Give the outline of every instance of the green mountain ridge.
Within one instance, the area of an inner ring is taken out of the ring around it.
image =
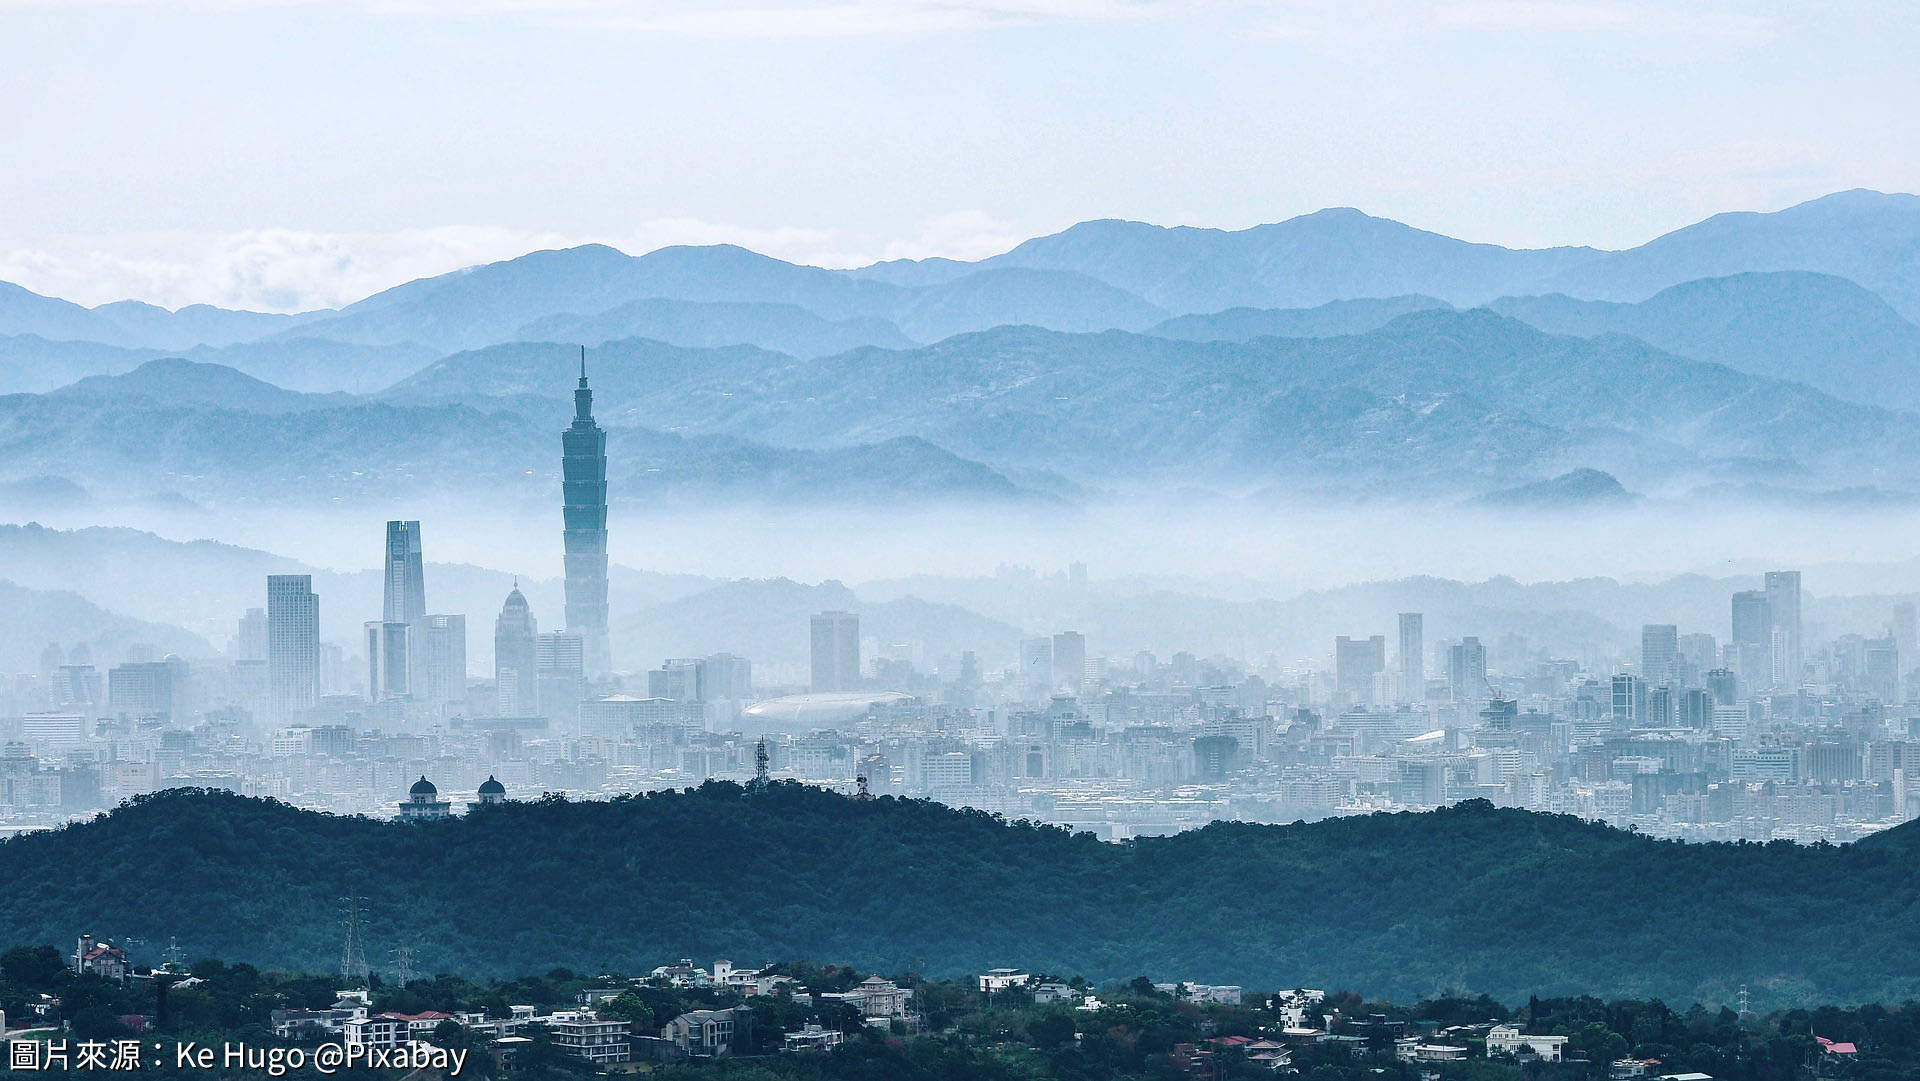
[[[635,973],[676,957],[831,958],[865,968],[957,976],[1004,964],[1102,979],[1140,975],[1261,987],[1350,986],[1404,1001],[1449,987],[1503,998],[1584,993],[1727,1003],[1744,984],[1760,1003],[1899,1001],[1920,995],[1920,948],[1906,931],[1920,912],[1920,826],[1910,824],[1848,847],[1660,842],[1592,823],[1469,802],[1449,809],[1279,826],[1228,824],[1121,844],[913,800],[861,801],[788,783],[753,797],[731,783],[588,804],[536,799],[424,825],[325,815],[225,793],[184,790],[148,796],[94,821],[0,842],[0,942],[65,942],[87,931],[179,943],[191,955],[322,971],[339,959],[339,897],[361,895],[368,946],[408,940],[425,970],[502,975],[556,967]]]

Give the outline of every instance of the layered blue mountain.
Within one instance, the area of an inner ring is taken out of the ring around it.
[[[38,392],[57,388],[86,377],[123,374],[154,358],[182,358],[229,367],[293,390],[317,392],[338,391],[365,393],[384,388],[441,356],[440,352],[415,345],[365,346],[308,337],[296,337],[176,350],[112,345],[88,341],[52,340],[26,334],[0,338],[0,393]]]
[[[1480,501],[1486,505],[1522,509],[1557,510],[1625,504],[1633,501],[1634,497],[1610,474],[1597,470],[1584,468],[1570,471],[1557,477],[1487,493]]]
[[[1588,299],[1636,302],[1679,283],[1755,271],[1808,271],[1846,278],[1879,295],[1907,318],[1920,322],[1920,196],[1857,190],[1826,196],[1775,213],[1724,213],[1621,252],[1579,247],[1521,250],[1457,240],[1350,209],[1332,209],[1238,231],[1153,225],[1119,220],[1088,221],[973,264],[943,260],[887,262],[852,272],[863,279],[908,286],[950,281],[970,268],[1021,267],[1073,272],[1097,278],[1176,313],[1211,313],[1234,307],[1307,308],[1342,299],[1425,294],[1461,307],[1482,304],[1501,296],[1558,293]]]
[[[1920,410],[1920,327],[1903,317],[1878,295],[1843,277],[1801,271],[1756,272],[1692,281],[1668,288],[1637,304],[1578,300],[1562,295],[1504,298],[1490,304],[1493,309],[1552,333],[1573,335],[1624,334],[1692,359],[1717,363],[1763,377],[1800,382],[1848,400]]]
[[[0,576],[0,625],[8,632],[0,635],[0,663],[16,671],[37,671],[43,643],[83,641],[109,655],[119,655],[136,644],[183,656],[204,657],[214,652],[207,641],[178,627],[134,619],[108,611],[70,591],[28,589]]]
[[[1466,242],[1344,208],[1325,210],[1277,223],[1238,231],[1184,227],[1167,228],[1135,222],[1110,220],[1082,223],[1055,235],[1033,239],[978,265],[991,268],[1016,267],[1078,273],[1102,280],[1176,313],[1205,313],[1234,307],[1305,308],[1343,299],[1421,294],[1468,306],[1502,295],[1526,291],[1530,285],[1575,267],[1601,254],[1590,248],[1560,248],[1530,251]]]
[[[224,367],[160,359],[121,376],[95,377],[46,394],[0,396],[0,481],[62,477],[111,499],[165,490],[209,506],[231,501],[294,503],[462,491],[545,507],[558,480],[552,433],[564,425],[565,404],[538,397],[460,401],[379,401],[339,394],[315,395],[286,391]],[[724,497],[746,500],[875,502],[896,499],[1028,499],[1033,493],[979,462],[965,460],[910,434],[830,447],[793,448],[717,433],[681,434],[613,421],[609,426],[610,454],[618,464],[615,502]]]
[[[1268,309],[1240,307],[1212,313],[1177,316],[1148,328],[1146,334],[1195,341],[1247,341],[1261,337],[1328,337],[1364,333],[1381,327],[1404,314],[1452,307],[1445,302],[1432,297],[1411,295],[1399,297],[1331,301],[1318,307],[1305,309]]]
[[[201,344],[217,346],[252,340],[296,326],[312,316],[273,314],[223,309],[207,305],[191,305],[175,311],[136,301],[121,301],[89,308],[60,299],[42,296],[16,285],[0,282],[0,336],[29,334],[48,339],[179,350]]]
[[[1095,279],[1066,272],[977,272],[941,285],[907,288],[813,267],[798,266],[732,246],[671,247],[634,258],[599,244],[544,252],[398,286],[299,328],[298,334],[371,345],[410,342],[452,351],[517,339],[527,324],[558,313],[594,317],[640,300],[793,305],[828,321],[877,320],[892,322],[910,339],[929,340],[962,331],[1025,322],[1073,331],[1121,325],[1139,328],[1165,317],[1166,312]]]
[[[1046,469],[1093,487],[1165,484],[1268,487],[1350,495],[1479,492],[1587,468],[1604,469],[1637,490],[1756,479],[1834,486],[1871,473],[1898,487],[1920,483],[1920,418],[1839,400],[1806,387],[1687,359],[1623,336],[1560,337],[1483,309],[1418,311],[1361,335],[1195,342],[1119,332],[1067,334],[1020,326],[962,335],[910,351],[865,348],[805,361],[753,349],[683,350],[643,341],[609,342],[600,349],[596,381],[618,421],[821,449],[912,436],[1001,470]],[[576,356],[564,346],[512,344],[452,355],[387,392],[388,401],[460,403],[554,393]]]
[[[1810,271],[1844,277],[1879,295],[1909,320],[1920,322],[1920,196],[1855,190],[1831,195],[1773,213],[1722,213],[1629,250],[1611,253],[1562,270],[1528,292],[1561,292],[1590,299],[1636,301],[1681,282],[1759,271]]]
[[[890,321],[872,317],[826,319],[799,305],[783,303],[666,300],[657,298],[632,301],[592,315],[567,313],[545,316],[520,327],[511,337],[521,341],[579,343],[593,347],[615,339],[644,338],[680,346],[703,347],[750,345],[803,358],[837,353],[861,346],[904,348],[917,344]]]

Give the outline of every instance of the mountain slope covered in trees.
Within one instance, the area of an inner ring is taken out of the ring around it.
[[[1289,826],[1226,824],[1113,846],[1084,835],[916,801],[859,801],[789,783],[752,797],[730,783],[595,803],[525,801],[438,823],[406,824],[322,815],[224,793],[177,791],[146,798],[97,821],[0,842],[0,943],[64,942],[85,931],[163,941],[174,935],[189,954],[323,970],[340,955],[339,897],[364,896],[369,951],[407,941],[426,970],[508,974],[553,966],[632,971],[678,957],[832,957],[866,967],[954,975],[1003,964],[1104,978],[1138,975],[1267,986],[1365,986],[1401,1000],[1453,987],[1503,997],[1590,992],[1724,1003],[1744,984],[1768,1002],[1903,1000],[1920,993],[1920,947],[1909,933],[1920,896],[1920,826],[1906,826],[1849,847],[1661,842],[1594,824],[1471,803],[1432,813],[1371,816]]]

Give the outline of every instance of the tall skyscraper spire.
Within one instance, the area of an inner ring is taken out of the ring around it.
[[[581,636],[585,674],[592,679],[604,678],[612,672],[608,636],[606,459],[605,434],[592,417],[592,393],[587,382],[584,345],[581,349],[581,373],[575,393],[576,413],[572,424],[563,434],[563,471],[566,620],[567,631]]]

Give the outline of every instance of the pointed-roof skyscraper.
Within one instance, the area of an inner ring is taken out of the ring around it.
[[[608,633],[606,435],[592,417],[592,395],[586,375],[585,348],[581,348],[580,378],[575,393],[576,413],[572,425],[562,433],[565,567],[565,620],[567,632],[581,636],[585,674],[591,679],[605,678],[612,670]]]

